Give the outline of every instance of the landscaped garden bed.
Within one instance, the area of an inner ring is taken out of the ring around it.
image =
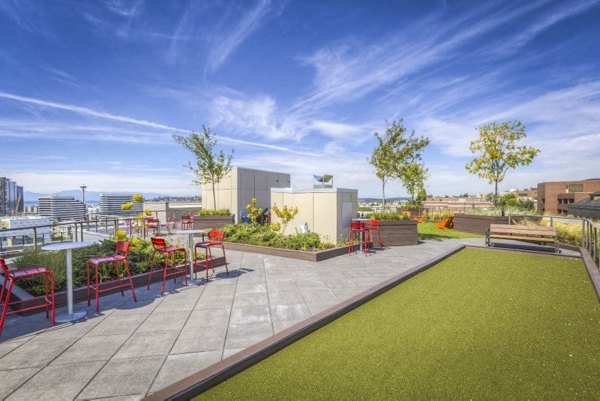
[[[230,214],[228,209],[220,209],[216,210],[203,210],[196,216],[194,216],[193,229],[218,229],[228,224],[232,224],[234,221],[234,215]]]
[[[158,400],[176,393],[192,396],[206,390],[200,398],[289,399],[553,399],[593,398],[600,393],[600,373],[597,368],[600,342],[589,340],[596,337],[600,315],[600,304],[592,289],[581,259],[468,248],[431,267],[431,263],[420,266],[320,314],[151,396]],[[560,294],[560,302],[556,302],[556,294]],[[370,346],[363,346],[366,338]]]

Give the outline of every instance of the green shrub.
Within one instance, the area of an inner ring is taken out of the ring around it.
[[[500,207],[496,207],[487,209],[481,208],[473,208],[467,209],[459,212],[462,213],[472,215],[498,216],[501,216],[503,209]],[[528,209],[515,206],[508,206],[504,208],[504,215],[539,215],[540,213],[535,210]]]
[[[321,242],[318,233],[301,233],[289,235],[284,235],[272,230],[269,226],[252,223],[250,224],[230,224],[225,226],[223,230],[225,234],[225,240],[231,242],[261,246],[267,246],[275,248],[279,248],[299,250],[309,250],[311,251],[332,248],[333,244]]]
[[[408,215],[400,212],[375,212],[377,213],[372,213],[367,215],[368,218],[379,220],[409,220],[410,218]]]
[[[203,209],[198,212],[199,217],[200,216],[227,216],[231,215],[229,209],[219,209],[213,210],[207,209]]]
[[[31,249],[23,252],[14,260],[14,268],[41,266],[47,267],[54,272],[55,286],[55,291],[61,291],[66,289],[66,259],[64,251],[52,252]],[[87,285],[87,278],[85,266],[88,259],[97,256],[114,254],[116,247],[116,241],[108,239],[87,247],[73,250],[73,288]],[[130,249],[128,259],[128,264],[132,275],[144,273],[149,270],[151,263],[151,256],[154,250],[150,241],[136,238],[130,240]],[[43,281],[36,279],[19,280],[19,285],[25,290],[35,295],[39,295],[44,292]],[[99,270],[99,277],[102,281],[116,277],[114,270],[111,264],[102,264]],[[154,263],[160,266],[165,260],[158,254]],[[177,263],[184,263],[183,256],[179,256]],[[121,277],[125,274],[125,270],[121,267],[119,273]],[[92,276],[93,280],[93,270],[90,269]]]

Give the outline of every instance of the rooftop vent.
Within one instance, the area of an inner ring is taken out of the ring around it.
[[[333,188],[333,177],[334,176],[325,174],[326,175],[321,176],[317,175],[313,175],[314,179],[318,182],[313,185],[313,188]]]

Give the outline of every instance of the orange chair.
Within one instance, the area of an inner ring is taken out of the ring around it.
[[[0,335],[7,315],[24,312],[36,309],[46,308],[46,319],[50,315],[52,327],[55,323],[54,277],[53,272],[45,267],[32,267],[17,269],[9,269],[4,259],[0,257],[0,265],[4,275],[4,279],[0,295],[0,305],[2,305],[2,311],[0,319]],[[10,299],[15,280],[31,278],[36,276],[42,276],[44,280],[44,295],[31,298],[26,301],[16,301],[10,302]],[[32,303],[32,306],[22,307],[15,310],[8,310],[9,306],[22,305],[26,303]]]
[[[365,255],[367,255],[368,251],[369,231],[366,226],[365,222],[356,221],[352,221],[350,226],[348,246],[349,255],[355,251],[354,247],[354,243],[358,235],[359,239],[359,244],[362,240],[362,248]]]
[[[453,227],[453,218],[452,216],[447,218],[442,220],[443,221],[437,222],[435,223],[438,228],[446,230],[447,229],[449,229]]]
[[[164,293],[165,283],[167,277],[173,276],[175,282],[178,274],[183,274],[184,278],[184,285],[187,285],[187,272],[186,265],[178,266],[176,262],[178,252],[179,253],[183,253],[184,261],[187,261],[187,249],[168,245],[167,244],[164,238],[152,237],[151,240],[154,250],[152,257],[152,265],[149,272],[148,288],[149,290],[152,278],[152,274],[155,264],[155,257],[157,253],[163,255],[165,260],[163,270],[163,277],[161,289],[161,294]],[[168,265],[172,255],[172,265]]]
[[[109,291],[115,289],[120,289],[122,295],[124,295],[123,288],[130,287],[134,301],[137,302],[137,300],[127,260],[130,244],[124,240],[117,242],[115,254],[110,256],[104,256],[89,258],[86,264],[87,280],[87,293],[88,307],[90,304],[90,289],[93,288],[95,293],[96,311],[99,312],[99,293]],[[99,266],[105,263],[112,263],[116,276],[114,280],[103,282],[99,281]],[[127,282],[123,282],[119,275],[119,263],[120,261],[127,275]],[[90,284],[90,265],[95,266],[95,284]]]
[[[374,235],[371,234],[374,230],[377,234],[377,241],[381,248],[385,248],[381,240],[380,220],[370,219],[367,226],[367,230],[369,231],[369,238],[373,238],[373,244],[375,243],[374,239]]]
[[[211,249],[216,246],[221,248],[225,264],[227,275],[229,275],[225,250],[223,242],[224,238],[224,232],[222,231],[213,229],[208,234],[208,240],[195,244],[194,267],[195,273],[202,266],[204,266],[206,273],[206,279],[208,282],[208,272],[209,266],[214,271],[214,259]],[[198,260],[198,248],[203,249],[205,254],[205,260]]]

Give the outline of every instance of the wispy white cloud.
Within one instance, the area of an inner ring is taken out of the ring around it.
[[[242,42],[264,23],[267,17],[271,17],[277,14],[271,4],[271,0],[258,0],[257,4],[243,15],[236,23],[229,20],[219,22],[222,29],[219,29],[211,35],[210,40],[208,58],[206,68],[208,72],[213,72],[221,66]]]

